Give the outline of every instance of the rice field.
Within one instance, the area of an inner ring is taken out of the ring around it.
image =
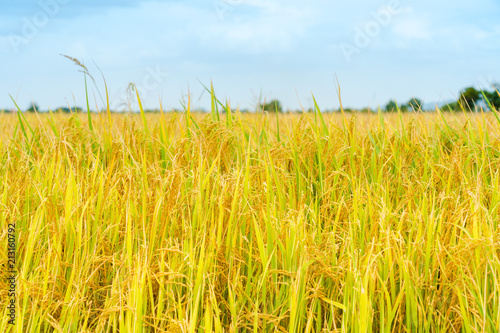
[[[0,263],[4,274],[9,263],[9,226],[15,225],[16,297],[10,298],[7,279],[0,282],[0,332],[500,332],[500,123],[496,113],[424,113],[322,114],[318,112],[301,114],[235,113],[192,114],[188,108],[184,113],[96,114],[0,114],[0,216],[2,221]],[[15,325],[9,324],[10,299],[15,305]]]

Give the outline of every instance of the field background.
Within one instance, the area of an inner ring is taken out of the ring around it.
[[[17,223],[17,324],[14,330],[7,323],[7,287],[0,285],[1,332],[427,332],[500,332],[500,124],[494,113],[320,114],[195,114],[179,113],[122,115],[114,114],[88,115],[0,114],[0,214],[2,225],[0,244],[7,249],[7,223]],[[7,251],[0,251],[0,264],[7,264]]]

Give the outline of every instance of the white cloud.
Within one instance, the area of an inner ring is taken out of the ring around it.
[[[433,37],[433,33],[431,28],[431,24],[425,14],[420,14],[412,13],[412,14],[401,17],[394,21],[392,28],[392,31],[397,35],[404,38],[409,40],[414,39],[418,39],[429,40]]]
[[[265,2],[260,0],[247,0],[241,2],[241,4],[233,8],[230,13],[231,19],[220,20],[201,29],[200,34],[201,40],[205,46],[211,47],[215,46],[222,50],[239,50],[245,52],[255,53],[270,52],[281,52],[291,50],[295,40],[303,35],[308,26],[314,24],[314,14],[310,9],[291,5],[290,3]],[[247,10],[238,6],[248,6],[255,7],[258,12],[254,15],[248,15]]]

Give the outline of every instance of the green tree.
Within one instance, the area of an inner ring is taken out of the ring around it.
[[[500,89],[500,85],[498,84],[494,84],[493,87],[493,91],[484,91],[484,97],[481,93],[481,98],[486,104],[490,104],[496,109],[500,109],[500,92],[499,94]]]
[[[481,100],[481,92],[477,90],[473,87],[468,87],[461,91],[460,96],[458,101],[459,105],[463,107],[465,109],[473,110],[477,101]]]
[[[450,112],[453,111],[457,111],[459,108],[458,102],[450,102],[452,103],[448,103],[442,107],[441,108],[442,111],[446,111]]]
[[[421,110],[423,103],[419,98],[413,98],[406,104],[408,108],[414,110],[412,111],[416,111]]]
[[[71,112],[69,108],[67,107],[60,107],[55,110],[65,113],[69,113]]]
[[[384,109],[384,110],[389,112],[396,111],[398,109],[396,101],[392,100],[390,100],[386,105]]]
[[[269,103],[263,104],[259,104],[259,108],[265,111],[267,111],[271,113],[273,113],[277,111],[281,113],[282,112],[282,108],[281,104],[278,100],[274,99],[275,100],[271,100]]]
[[[65,113],[72,113],[70,112],[76,113],[84,111],[79,107],[74,107],[70,109],[71,108],[65,107],[60,107],[55,110],[57,111]]]
[[[37,112],[39,111],[39,107],[36,103],[32,103],[27,110],[27,112],[33,112],[37,111]]]

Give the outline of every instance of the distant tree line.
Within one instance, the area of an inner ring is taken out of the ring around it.
[[[78,107],[71,107],[73,108],[65,107],[60,107],[55,109],[50,109],[54,112],[72,113],[78,112],[82,112],[83,110],[82,108]],[[38,105],[39,104],[33,103],[25,110],[28,112],[38,112],[41,110],[40,109]]]
[[[440,108],[444,111],[451,111],[464,110],[468,111],[475,110],[479,105],[487,109],[493,108],[497,110],[500,109],[500,84],[493,84],[491,90],[478,90],[472,86],[464,89],[459,92],[459,98],[455,101],[447,104]],[[423,106],[422,100],[418,98],[413,98],[403,104],[399,104],[394,100],[390,100],[381,110],[391,112],[401,110],[402,112],[422,110]],[[258,104],[258,111],[265,111],[271,113],[283,113],[283,108],[281,102],[276,99],[270,101]],[[52,109],[53,112],[74,113],[84,111],[79,107],[60,107],[56,109]],[[372,112],[370,108],[357,109],[344,108],[344,112]],[[32,103],[26,111],[31,112],[40,111],[39,107],[36,103]],[[144,110],[147,112],[157,112],[160,110]],[[333,112],[337,110],[321,110],[324,112]],[[311,107],[307,112],[314,112]],[[175,112],[182,112],[182,110],[172,110]],[[240,110],[240,112],[246,112],[249,110]]]
[[[389,112],[393,111],[397,111],[398,106],[400,110],[404,112],[409,111],[417,111],[422,109],[422,104],[423,106],[422,100],[418,98],[413,98],[406,103],[401,105],[397,105],[396,101],[394,100],[389,101],[385,107],[384,110]]]
[[[473,87],[467,87],[459,92],[459,98],[455,101],[444,105],[441,109],[445,111],[453,111],[460,110],[471,111],[475,110],[479,103],[480,103],[488,109],[492,107],[496,110],[500,108],[500,84],[494,84],[491,91],[483,90],[478,90]],[[402,105],[397,105],[396,101],[392,100],[387,103],[384,109],[386,111],[397,111],[398,107],[402,111],[412,111],[421,110],[422,106],[422,102],[419,98],[414,98]]]
[[[443,107],[444,110],[456,110],[463,109],[467,111],[471,110],[475,110],[478,103],[481,102],[485,107],[489,109],[491,107],[497,110],[500,108],[500,93],[499,95],[500,88],[500,84],[494,84],[492,90],[488,91],[483,90],[483,91],[475,89],[474,87],[468,87],[464,89],[460,92],[458,100],[454,102],[448,104]]]
[[[277,112],[276,111],[280,113],[283,112],[281,104],[278,100],[274,99],[270,101],[270,102],[262,104],[259,103],[259,109],[265,111],[273,113]]]

